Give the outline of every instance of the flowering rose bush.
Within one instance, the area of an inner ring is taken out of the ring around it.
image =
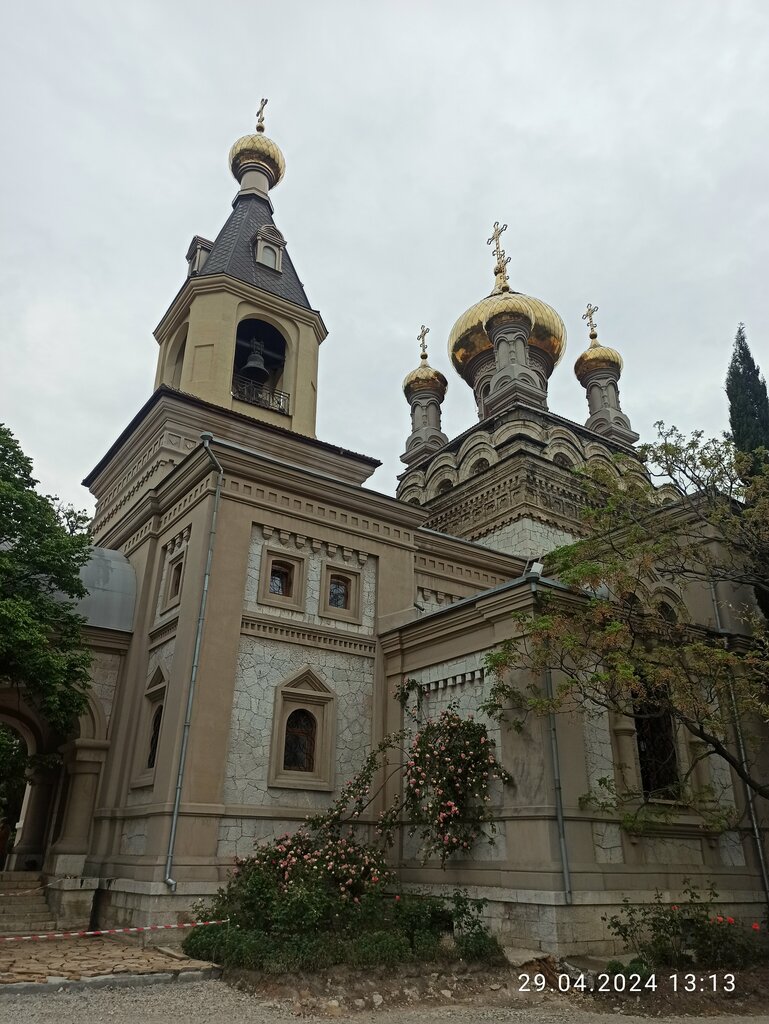
[[[626,897],[619,915],[603,918],[612,934],[622,940],[626,951],[631,952],[649,968],[665,966],[680,968],[695,964],[701,968],[743,967],[766,957],[768,951],[758,923],[754,922],[749,930],[730,916],[719,914],[715,902],[719,895],[711,885],[704,895],[690,880],[684,880],[685,902],[667,905],[658,889],[652,904],[634,905]]]
[[[393,879],[381,851],[358,842],[352,833],[314,832],[301,828],[296,833],[287,834],[268,844],[257,846],[252,856],[238,859],[228,884],[215,898],[211,911],[218,918],[229,918],[231,923],[242,928],[280,935],[341,931],[354,926],[357,919],[370,910],[370,897],[381,894],[383,887]]]
[[[405,820],[409,835],[419,834],[423,861],[436,856],[443,864],[452,853],[468,854],[482,834],[493,843],[494,824],[489,789],[492,778],[511,783],[511,777],[496,759],[484,725],[470,717],[462,718],[452,706],[441,712],[436,720],[429,720],[420,726],[411,741],[403,776],[403,797],[380,818],[378,830],[381,835],[391,834],[400,820]]]
[[[422,862],[436,856],[444,866],[447,857],[457,853],[468,856],[481,835],[491,844],[496,830],[491,805],[490,784],[494,779],[508,785],[514,780],[497,760],[485,726],[471,715],[462,717],[454,705],[449,705],[434,719],[424,718],[421,687],[414,680],[405,680],[394,694],[401,704],[410,727],[386,737],[369,756],[357,775],[345,784],[339,797],[327,812],[308,819],[308,827],[321,832],[360,822],[381,791],[382,780],[402,774],[401,792],[376,818],[375,835],[384,847],[392,846],[397,829],[405,829],[409,835],[420,835]]]
[[[489,788],[492,780],[512,781],[497,761],[484,725],[450,706],[433,719],[422,719],[420,686],[408,680],[396,693],[412,726],[386,737],[371,753],[354,779],[348,780],[328,810],[311,818],[296,832],[256,846],[252,856],[238,859],[228,883],[211,902],[197,908],[202,919],[228,919],[228,925],[195,930],[184,940],[187,953],[230,965],[271,970],[317,969],[341,962],[359,965],[391,964],[410,959],[433,960],[440,956],[491,961],[501,958],[500,948],[481,921],[481,905],[456,892],[449,900],[391,891],[395,878],[384,857],[398,828],[420,836],[423,860],[437,856],[442,866],[453,853],[468,855],[482,834],[492,843],[494,827]],[[378,816],[370,811],[389,781],[400,774],[402,790]],[[454,947],[444,948],[440,936],[454,931]],[[367,830],[374,830],[375,843],[363,842]],[[417,697],[416,709],[409,705],[413,694]]]

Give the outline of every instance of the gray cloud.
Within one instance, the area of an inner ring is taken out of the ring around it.
[[[235,188],[225,162],[231,142],[250,128],[258,98],[268,95],[267,128],[287,156],[287,178],[274,192],[275,215],[309,295],[331,330],[321,352],[318,436],[383,458],[374,486],[392,492],[409,420],[400,381],[417,362],[416,334],[422,322],[431,326],[431,360],[451,379],[443,423],[450,436],[465,430],[475,418],[471,393],[448,366],[444,342],[455,319],[492,286],[488,232],[494,219],[504,220],[512,283],[558,308],[570,332],[567,355],[551,381],[550,406],[564,416],[584,421],[586,400],[570,368],[587,341],[581,314],[588,299],[598,304],[600,338],[623,351],[622,399],[635,427],[648,437],[657,418],[717,434],[727,425],[723,380],[736,323],[745,319],[755,358],[769,370],[769,291],[765,285],[769,242],[769,7],[762,2],[479,2],[219,3],[45,4],[33,1],[6,15],[2,61],[4,158],[0,199],[3,244],[0,305],[1,415],[32,456],[43,487],[83,506],[90,502],[79,482],[152,391],[156,345],[151,333],[184,279],[186,246],[194,232],[213,237],[225,220]]]

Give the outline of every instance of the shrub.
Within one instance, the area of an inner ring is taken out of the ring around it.
[[[479,930],[459,935],[455,938],[456,950],[461,959],[468,961],[475,961],[489,964],[506,963],[504,953],[496,937],[484,931]]]
[[[416,935],[432,936],[437,940],[442,933],[450,933],[454,926],[454,919],[451,910],[442,899],[433,896],[416,893],[404,894],[398,901],[388,901],[389,911],[385,914],[392,919],[392,927],[406,935],[412,949],[415,949]]]
[[[356,967],[392,966],[398,963],[411,960],[413,955],[411,946],[407,937],[400,933],[392,931],[374,931],[362,934],[348,941],[346,950],[348,963]]]
[[[718,915],[704,920],[698,920],[692,932],[692,946],[697,964],[709,968],[734,967],[743,968],[764,958],[765,952],[757,931],[740,926],[734,918]]]
[[[372,912],[371,902],[392,877],[381,852],[358,842],[351,832],[344,835],[312,834],[304,829],[268,844],[258,846],[253,856],[237,860],[235,869],[225,888],[221,889],[210,905],[197,908],[203,913],[229,919],[231,923],[243,929],[284,936],[337,933],[359,929],[362,919]]]
[[[663,967],[683,968],[695,962],[701,968],[737,967],[744,966],[766,956],[758,924],[748,929],[733,918],[718,914],[714,902],[719,895],[711,885],[703,897],[698,887],[685,878],[683,891],[686,898],[681,904],[667,904],[658,889],[652,904],[632,905],[627,897],[619,914],[604,918],[611,933],[622,941],[625,949],[637,955],[634,963],[644,963],[648,968]]]

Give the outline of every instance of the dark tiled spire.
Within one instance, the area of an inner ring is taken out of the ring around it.
[[[269,226],[274,227],[269,200],[253,193],[238,195],[232,212],[216,239],[199,277],[222,273],[252,285],[308,309],[310,304],[287,251],[283,249],[281,271],[276,271],[256,260],[255,237],[259,229]]]

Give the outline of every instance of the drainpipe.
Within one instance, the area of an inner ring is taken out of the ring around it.
[[[573,898],[568,850],[566,841],[558,738],[555,715],[553,711],[548,711],[548,718],[552,762],[553,768],[555,805],[556,819],[559,841],[565,901],[567,905],[572,904]],[[549,667],[544,670],[545,693],[548,699],[553,697],[552,675]],[[530,583],[532,596],[536,593],[538,575],[530,576]]]
[[[769,871],[760,828],[756,812],[754,796],[752,789],[748,784],[743,782],[748,812],[761,873],[766,902],[769,908]],[[729,683],[729,693],[736,734],[739,758],[744,771],[748,772],[748,760],[735,692],[732,684]],[[709,584],[714,613],[716,627],[719,634],[727,635],[722,625],[715,582],[711,580]]]
[[[193,651],[193,659],[188,689],[186,712],[179,757],[176,786],[167,853],[165,865],[165,883],[172,892],[176,891],[177,883],[171,875],[178,822],[195,691],[200,657],[201,642],[204,626],[216,530],[216,526],[224,474],[223,467],[210,448],[213,434],[206,432],[201,435],[202,445],[218,474],[212,511],[206,563]]]

